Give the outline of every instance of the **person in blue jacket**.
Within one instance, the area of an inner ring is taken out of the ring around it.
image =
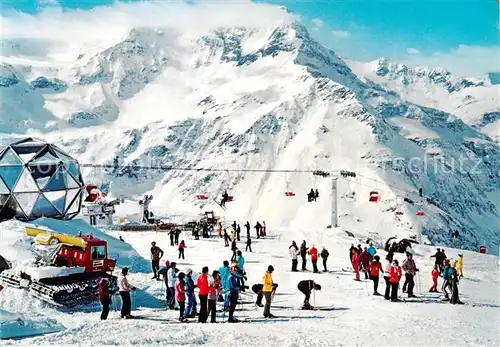
[[[194,291],[195,287],[196,287],[192,278],[192,270],[187,268],[186,273],[185,281],[186,285],[185,286],[187,299],[188,303],[186,309],[185,307],[184,317],[189,318],[193,318],[196,316],[197,312],[197,306],[196,297]]]
[[[241,291],[246,291],[244,290],[249,287],[247,287],[245,288],[245,284],[244,279],[246,279],[246,273],[244,269],[245,260],[243,256],[242,257],[242,253],[239,249],[237,252],[237,256],[236,261],[238,265],[239,273],[242,276],[239,276]]]
[[[446,289],[448,288],[451,291],[449,279],[450,278],[449,273],[451,267],[448,259],[445,259],[444,262],[445,266],[444,267],[441,276],[442,274],[443,281],[442,290],[445,295],[445,300],[449,300],[449,295]]]
[[[229,317],[228,322],[235,323],[239,321],[234,317],[234,312],[236,307],[239,294],[240,288],[239,280],[237,275],[238,273],[238,268],[234,266],[231,269],[231,274],[228,281],[229,299],[230,303],[229,308]]]
[[[227,310],[229,307],[229,292],[228,287],[229,289],[228,282],[229,278],[231,274],[230,270],[229,263],[226,259],[225,261],[224,259],[223,266],[219,268],[219,272],[221,280],[221,283],[225,293],[224,298],[224,310]]]
[[[370,260],[375,256],[376,252],[377,252],[375,246],[374,248],[372,242],[369,243],[369,248],[367,250],[370,256]]]

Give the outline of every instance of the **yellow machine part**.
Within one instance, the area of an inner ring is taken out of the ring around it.
[[[86,242],[81,237],[65,234],[52,232],[47,230],[30,227],[26,227],[25,230],[26,235],[29,236],[34,237],[37,244],[46,245],[61,243],[77,246],[84,248],[87,246]]]

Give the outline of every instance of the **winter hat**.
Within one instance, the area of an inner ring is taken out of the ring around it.
[[[269,265],[267,271],[269,272],[273,272],[274,271],[274,267],[271,265]]]
[[[165,263],[166,266],[169,266],[170,264],[169,260],[166,260]]]

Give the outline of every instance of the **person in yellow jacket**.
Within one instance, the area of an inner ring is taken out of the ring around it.
[[[268,265],[268,269],[263,278],[263,287],[262,291],[264,295],[266,301],[264,309],[264,317],[267,318],[272,318],[274,317],[270,312],[271,301],[272,297],[272,293],[274,289],[274,285],[272,277],[272,272],[273,274],[274,269],[272,265]]]
[[[458,255],[458,260],[456,262],[456,266],[457,274],[461,279],[463,276],[463,255],[461,254]]]

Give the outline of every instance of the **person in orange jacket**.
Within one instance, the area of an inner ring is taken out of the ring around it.
[[[379,280],[379,273],[383,273],[383,269],[381,264],[380,261],[380,257],[377,255],[375,255],[370,265],[368,266],[367,271],[370,275],[370,279],[372,279],[374,284],[374,291],[373,295],[377,296],[381,296],[381,294],[377,292]]]
[[[202,274],[198,277],[197,282],[197,286],[199,290],[200,308],[198,319],[199,323],[206,323],[208,316],[208,297],[209,291],[216,289],[214,288],[210,288],[208,282],[208,276],[209,268],[206,266],[202,268]]]
[[[317,266],[318,255],[318,251],[316,247],[313,245],[311,249],[307,253],[311,256],[311,260],[313,265],[313,271],[314,273],[318,273],[319,272]]]
[[[183,240],[182,240],[178,247],[179,254],[178,259],[181,259],[181,255],[183,260],[184,258],[185,260],[184,253],[184,249],[188,247],[185,245],[185,241]]]
[[[433,284],[429,291],[430,292],[438,292],[437,289],[439,273],[438,265],[434,265],[434,268],[431,274],[432,276]]]
[[[351,249],[351,260],[352,266],[355,272],[355,279],[356,281],[360,281],[359,264],[359,255],[356,249]]]
[[[390,276],[389,281],[391,284],[391,301],[393,302],[397,302],[398,300],[397,296],[398,294],[398,289],[400,280],[402,276],[402,270],[399,264],[398,260],[394,259],[392,265],[390,269]]]

